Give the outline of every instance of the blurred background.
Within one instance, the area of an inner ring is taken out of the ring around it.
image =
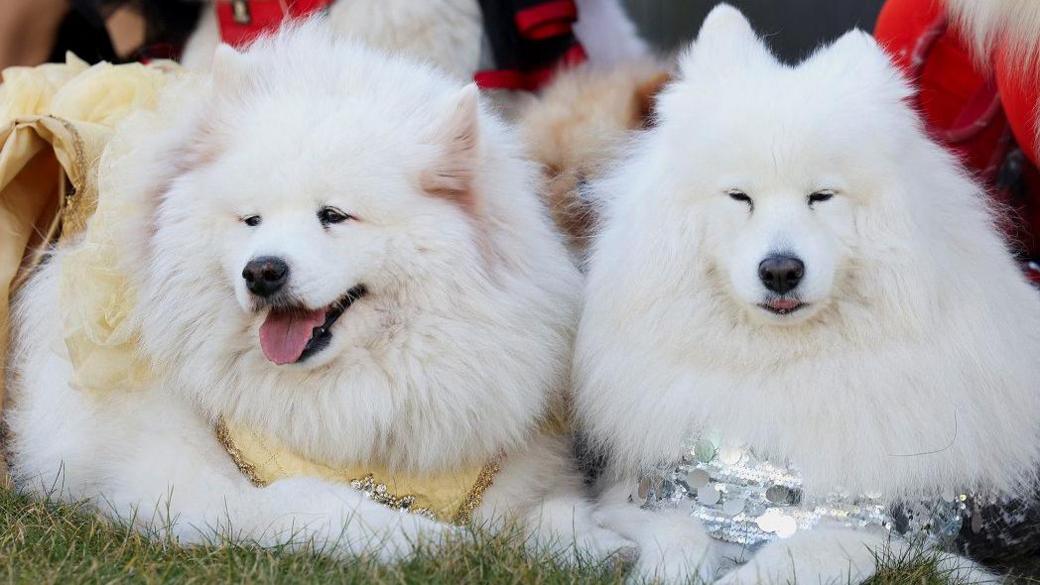
[[[785,61],[796,61],[805,56],[819,44],[832,40],[851,28],[856,27],[871,31],[884,0],[728,0],[749,18],[759,33],[771,38],[770,45]],[[664,52],[675,50],[693,38],[710,9],[720,2],[709,0],[624,0],[628,11],[643,36]]]
[[[12,65],[33,65],[48,61],[63,61],[65,52],[70,50],[89,62],[137,60],[140,46],[147,44],[152,57],[166,57],[164,46],[174,48],[185,40],[198,18],[201,6],[199,0],[166,0],[149,2],[129,0],[0,0],[0,68]],[[761,34],[773,37],[773,48],[786,60],[797,60],[818,45],[855,26],[871,31],[883,0],[730,0],[748,16]],[[705,16],[718,1],[706,0],[622,0],[644,37],[663,52],[673,51],[693,37]]]

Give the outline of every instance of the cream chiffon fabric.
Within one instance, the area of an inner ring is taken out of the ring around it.
[[[134,110],[155,107],[159,91],[179,68],[170,62],[117,65],[102,63],[92,66],[70,54],[65,63],[5,69],[0,87],[0,372],[8,354],[10,299],[45,254],[47,245],[59,238],[65,239],[81,233],[98,206],[98,163],[117,123]],[[0,375],[0,410],[4,399],[4,378]],[[0,457],[0,480],[7,477]]]

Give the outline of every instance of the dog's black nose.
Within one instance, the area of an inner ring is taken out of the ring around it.
[[[772,255],[763,260],[759,266],[759,277],[766,288],[779,294],[787,293],[798,285],[804,274],[804,264],[799,258],[781,255]]]
[[[242,275],[250,292],[261,297],[267,297],[274,294],[283,288],[288,279],[289,267],[285,261],[276,257],[264,256],[249,261],[243,270]]]

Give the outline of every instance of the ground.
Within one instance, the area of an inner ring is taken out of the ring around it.
[[[441,584],[478,583],[546,585],[579,583],[622,584],[626,582],[625,568],[620,562],[565,567],[551,557],[526,555],[517,537],[473,537],[438,551],[424,552],[406,563],[383,567],[367,561],[337,562],[318,555],[236,546],[182,548],[173,544],[151,541],[134,532],[111,524],[80,508],[40,503],[0,488],[0,583],[215,583],[296,583]],[[892,560],[869,585],[944,585],[944,579],[921,557]]]
[[[546,557],[529,559],[518,544],[506,538],[481,538],[467,544],[449,545],[446,550],[422,553],[407,563],[384,567],[366,561],[338,562],[316,555],[236,546],[183,548],[169,543],[153,542],[132,531],[112,525],[85,510],[40,503],[0,489],[0,583],[207,583],[300,583],[431,584],[488,583],[548,585],[578,583],[623,584],[624,573],[608,565],[565,568]]]

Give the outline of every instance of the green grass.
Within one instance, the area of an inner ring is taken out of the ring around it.
[[[407,562],[386,567],[367,560],[340,562],[317,554],[260,549],[236,545],[184,548],[171,543],[152,540],[76,507],[41,503],[0,488],[0,583],[226,583],[297,583],[434,584],[487,583],[547,585],[581,583],[624,584],[626,570],[618,563],[568,567],[547,556],[526,555],[516,536],[480,536],[422,552]],[[946,579],[926,557],[917,554],[894,558],[880,554],[882,568],[868,585],[945,585]]]
[[[206,583],[223,582],[246,583],[346,583],[387,584],[426,583],[434,584],[489,583],[520,584],[623,583],[624,573],[616,567],[591,564],[568,568],[548,557],[533,558],[525,554],[516,539],[508,536],[476,538],[420,553],[405,563],[386,567],[367,560],[340,562],[315,554],[260,549],[236,545],[188,548],[154,541],[123,527],[115,526],[96,515],[73,507],[41,503],[0,489],[0,583]]]

